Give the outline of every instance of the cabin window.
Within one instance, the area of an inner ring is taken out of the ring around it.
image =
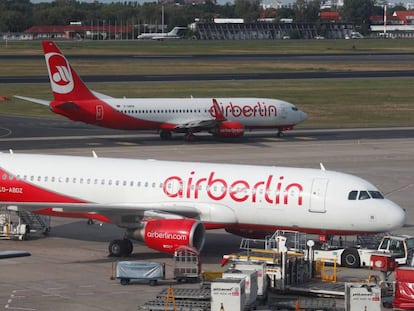
[[[348,196],[348,200],[356,200],[358,192],[359,191],[353,190],[355,191],[351,191]]]

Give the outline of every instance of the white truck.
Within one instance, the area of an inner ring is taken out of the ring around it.
[[[414,251],[414,236],[404,235],[386,235],[381,240],[377,249],[372,249],[357,247],[353,247],[343,248],[339,247],[324,249],[317,249],[313,248],[313,260],[323,260],[326,262],[332,262],[336,261],[336,264],[342,266],[351,268],[368,267],[370,266],[371,255],[376,254],[383,253],[392,255],[398,265],[405,265],[412,256]]]

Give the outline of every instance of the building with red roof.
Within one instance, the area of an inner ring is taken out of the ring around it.
[[[105,39],[126,39],[130,35],[132,39],[134,37],[133,30],[134,30],[132,25],[123,26],[111,25],[89,25],[89,26],[78,24],[72,24],[70,25],[56,25],[34,26],[28,29],[23,33],[27,36],[31,36],[34,39]]]

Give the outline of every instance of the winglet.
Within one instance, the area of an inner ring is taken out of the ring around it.
[[[213,103],[213,107],[212,108],[214,112],[214,114],[216,121],[225,121],[226,119],[218,104],[216,99],[214,98],[212,99]]]

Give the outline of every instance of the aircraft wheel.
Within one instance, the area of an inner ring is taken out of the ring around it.
[[[127,256],[131,255],[131,254],[133,250],[133,245],[132,241],[128,239],[124,239],[124,240],[126,247],[125,251],[126,251],[125,255]]]
[[[172,138],[172,135],[171,131],[165,130],[161,130],[160,133],[160,138],[163,140],[168,140]]]
[[[115,240],[111,241],[108,248],[110,257],[111,256],[118,257],[120,257],[127,253],[127,243],[124,241],[126,240]]]
[[[359,268],[360,266],[360,258],[357,249],[353,248],[349,248],[344,250],[341,256],[341,265],[350,268]]]
[[[283,137],[284,135],[284,133],[280,131],[280,132],[277,133],[277,137]]]

